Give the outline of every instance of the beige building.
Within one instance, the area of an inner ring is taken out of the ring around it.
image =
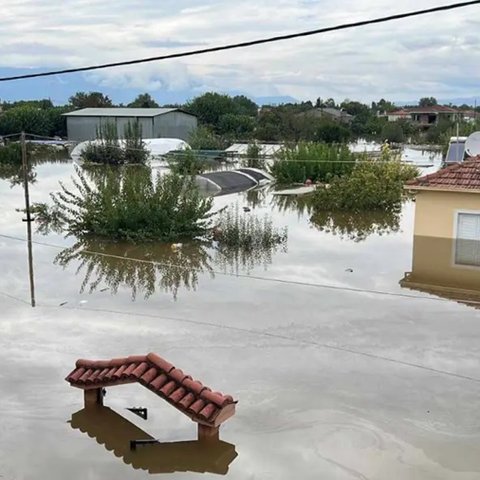
[[[480,156],[441,170],[433,174],[409,182],[406,188],[416,192],[416,203],[412,271],[407,273],[400,284],[404,287],[432,293],[444,297],[460,300],[466,303],[480,302]]]

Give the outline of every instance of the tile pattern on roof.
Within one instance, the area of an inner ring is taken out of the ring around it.
[[[144,356],[133,356],[105,361],[77,360],[75,369],[65,378],[71,385],[83,389],[96,389],[109,387],[122,384],[138,382],[167,401],[176,408],[196,422],[209,425],[217,425],[216,420],[224,409],[237,403],[230,395],[224,395],[219,392],[214,392],[208,387],[197,381],[156,354],[150,353]]]
[[[410,181],[406,183],[407,188],[411,188],[415,189],[417,187],[442,189],[476,190],[480,190],[480,155],[466,160],[463,162],[451,165],[436,172]]]

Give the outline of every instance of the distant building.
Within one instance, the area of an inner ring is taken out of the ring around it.
[[[343,110],[334,108],[327,107],[325,108],[314,108],[305,112],[301,113],[297,115],[306,115],[311,116],[317,118],[326,118],[338,122],[348,124],[352,121],[354,117]]]
[[[186,140],[197,127],[197,117],[177,108],[88,108],[64,114],[67,120],[67,132],[69,140],[81,142],[96,139],[98,127],[110,123],[116,125],[119,137],[123,137],[124,130],[128,123],[138,122],[141,126],[143,138],[175,138]]]
[[[379,116],[387,117],[389,122],[394,122],[403,119],[408,120],[417,125],[427,127],[438,124],[441,119],[452,121],[455,120],[460,113],[457,109],[439,105],[426,107],[418,107],[406,108],[391,112],[385,113]]]
[[[405,188],[416,192],[413,263],[412,272],[407,273],[401,282],[401,286],[432,293],[449,298],[456,298],[466,303],[470,300],[480,301],[480,156],[450,166],[432,174],[408,182]]]

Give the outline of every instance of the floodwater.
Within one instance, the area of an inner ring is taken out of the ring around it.
[[[480,310],[472,297],[461,297],[462,284],[473,296],[477,271],[451,279],[451,266],[444,257],[452,251],[452,245],[413,236],[414,203],[407,203],[399,216],[317,216],[313,219],[305,206],[276,198],[267,190],[217,198],[216,209],[229,204],[248,205],[256,215],[270,214],[277,228],[288,227],[288,245],[275,251],[259,252],[257,256],[226,255],[207,244],[193,244],[172,250],[171,246],[85,243],[56,234],[33,234],[33,277],[36,308],[32,308],[25,225],[22,221],[23,189],[6,178],[0,181],[0,255],[2,270],[0,281],[0,387],[2,402],[0,413],[0,479],[144,479],[152,475],[170,478],[213,478],[224,475],[231,479],[333,479],[346,480],[445,479],[472,480],[480,478],[480,335]],[[90,414],[83,410],[83,394],[63,381],[77,358],[103,359],[156,352],[209,386],[238,398],[237,413],[221,427],[221,442],[208,448],[197,442],[195,424],[138,384],[108,389],[104,409]],[[33,201],[47,201],[49,192],[58,190],[58,180],[67,182],[74,168],[70,162],[37,164],[30,193]],[[162,443],[130,451],[129,440],[136,438],[158,438]],[[148,407],[148,420],[143,420],[126,409],[137,406]]]

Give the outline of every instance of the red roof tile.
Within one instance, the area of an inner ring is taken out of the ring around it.
[[[480,191],[480,156],[468,159],[463,162],[454,164],[429,175],[424,176],[407,182],[406,188],[415,190],[416,189],[459,190],[463,190]]]
[[[216,392],[212,392],[210,388],[204,386],[201,382],[192,380],[192,378],[156,354],[152,353],[145,356],[134,356],[106,361],[77,360],[75,369],[65,378],[71,385],[83,389],[104,388],[121,384],[138,382],[158,395],[198,423],[218,426],[215,422],[220,413],[226,408],[234,409],[236,403],[231,396]],[[225,419],[232,415],[221,415]]]

